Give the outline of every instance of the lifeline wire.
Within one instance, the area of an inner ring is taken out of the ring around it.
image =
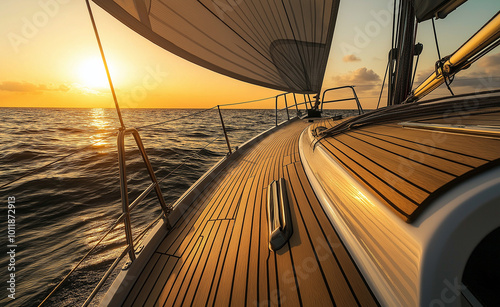
[[[100,39],[95,21],[93,15],[89,1],[90,0],[86,0],[86,2],[88,10],[94,31],[96,37],[100,52],[101,56],[105,69],[107,77],[112,94],[120,123],[122,129],[126,128],[125,127],[118,102],[115,91],[110,74],[106,59],[104,53],[102,45]]]
[[[99,140],[79,149],[73,151],[67,155],[55,160],[40,167],[32,170],[0,186],[0,190],[28,176],[35,174],[44,169],[73,155],[109,138],[117,134],[113,132]],[[138,130],[151,127],[170,122],[172,122],[189,117],[200,114],[213,109],[217,106],[214,107],[206,109],[190,114],[182,116],[172,119],[165,121],[159,122],[152,124],[141,126],[135,129]],[[264,98],[255,100],[236,103],[220,105],[222,106],[226,106],[242,104],[247,103],[256,102],[274,98],[274,96],[272,97]]]
[[[387,64],[386,69],[383,80],[380,93],[379,96],[377,105],[376,109],[380,108],[379,107],[379,106],[381,99],[385,83],[388,71],[390,64],[390,59]]]
[[[72,269],[52,290],[44,299],[38,306],[39,307],[43,305],[60,287],[84,261],[98,246],[107,236],[110,232],[114,230],[116,226],[120,223],[124,215],[123,213],[109,228],[106,232],[98,241],[80,260]],[[173,173],[196,155],[220,138],[220,136],[207,143],[206,145],[190,156],[185,158],[181,165],[178,166],[168,174],[157,182],[160,183],[169,176]],[[154,220],[148,225],[143,230],[135,239],[134,246],[139,242],[146,233],[163,215],[162,213]]]

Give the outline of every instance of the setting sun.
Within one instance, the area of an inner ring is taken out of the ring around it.
[[[77,71],[79,79],[83,86],[94,88],[103,88],[109,86],[104,66],[102,60],[96,57],[92,58],[89,58],[82,60],[78,67]],[[109,69],[112,70],[112,68]]]

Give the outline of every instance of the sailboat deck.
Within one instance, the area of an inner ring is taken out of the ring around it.
[[[403,127],[400,121],[357,128],[335,136],[323,138],[320,142],[332,157],[336,160],[386,205],[407,222],[411,222],[441,193],[469,177],[494,166],[500,164],[500,107],[492,107],[471,112],[464,112],[459,109],[444,115],[415,117],[412,122],[420,124],[435,124],[444,128],[435,130],[429,130],[421,128]],[[496,135],[485,136],[472,131],[467,131],[468,127],[484,127],[496,129]],[[316,123],[314,128],[321,126],[330,128],[341,122],[329,119]],[[466,128],[455,132],[446,130],[449,124]]]
[[[174,227],[159,246],[126,298],[124,306],[169,306],[190,305],[199,306],[290,305],[322,306],[329,305],[351,306],[355,305],[370,306],[379,305],[324,212],[309,183],[299,158],[298,147],[299,135],[308,124],[298,119],[266,137],[237,157],[207,189],[202,192],[190,209]],[[268,184],[282,176],[286,181],[293,227],[293,234],[289,242],[281,249],[275,252],[269,250],[269,241],[266,206]]]

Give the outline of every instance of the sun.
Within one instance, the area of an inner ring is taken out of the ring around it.
[[[88,58],[81,61],[77,69],[78,76],[82,85],[91,88],[102,88],[109,87],[109,83],[107,77],[103,62],[100,58],[94,57],[92,58]],[[111,66],[109,71],[113,71]]]

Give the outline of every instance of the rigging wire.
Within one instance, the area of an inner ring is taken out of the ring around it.
[[[266,100],[275,98],[277,96],[273,96],[269,97],[253,100],[241,102],[233,103],[223,104],[219,105],[220,107],[227,106],[231,106],[245,104],[249,103],[258,102]],[[214,107],[215,109],[215,106]]]
[[[444,73],[443,68],[443,63],[440,52],[437,34],[435,25],[434,18],[431,19],[432,23],[433,30],[435,42],[438,56],[438,60],[436,70],[436,74],[438,73],[438,69],[440,69],[444,79],[445,84],[447,88],[453,97],[455,95],[452,90],[450,86],[454,79],[453,77],[451,78]]]
[[[155,123],[137,127],[136,130],[140,130],[142,129],[151,127],[159,125],[166,123],[172,122],[189,117],[195,116],[196,115],[201,114],[208,111],[213,109],[217,107],[215,105],[214,107],[206,109],[201,110],[197,112],[188,114],[183,116],[178,117],[174,119],[170,119],[165,121]]]
[[[418,66],[420,54],[418,54],[417,57],[414,69],[413,75],[411,81],[410,88],[413,88],[413,86],[415,79],[416,74]]]
[[[0,190],[24,178],[37,173],[48,167],[53,165],[70,157],[101,142],[106,140],[113,136],[116,136],[116,132],[110,132],[108,135],[88,145],[81,148],[75,150],[64,156],[46,164],[40,167],[34,169],[0,186]],[[189,117],[195,116],[216,108],[216,106],[210,108],[201,110],[200,111],[164,121],[146,125],[136,128],[136,130],[141,130],[155,126],[180,120]],[[265,98],[235,103],[224,104],[219,106],[227,106],[244,104],[248,103],[261,101],[270,99],[276,96]]]
[[[126,128],[125,127],[121,113],[117,98],[111,77],[106,59],[97,28],[92,11],[89,0],[86,0],[86,3],[89,14],[94,31],[99,48],[101,56],[105,69],[110,88],[113,98],[120,123],[122,129]]]
[[[376,110],[377,108],[378,110],[381,99],[385,83],[391,60],[389,59],[388,63],[387,64],[383,80],[382,85],[378,99]]]
[[[410,92],[409,95],[411,95],[412,90],[416,74],[418,66],[420,54],[422,53],[423,49],[423,44],[419,43],[415,44],[415,43],[417,40],[418,27],[419,23],[417,22],[416,21],[415,25],[413,41],[414,46],[413,48],[414,52],[413,56],[414,56],[416,52],[417,55],[417,58],[415,64],[414,71],[411,79],[410,88],[409,87]]]
[[[97,241],[94,245],[80,260],[51,291],[38,306],[42,306],[60,287],[76,270],[83,262],[98,246],[115,228],[122,220],[125,214],[121,214],[111,225],[104,235]],[[212,144],[217,140],[221,138],[221,136],[218,136],[190,156],[184,158],[180,165],[179,165],[173,170],[168,174],[159,180],[158,184],[160,183],[168,177],[178,169],[184,165],[195,156],[200,154],[202,150],[206,149],[206,148]],[[164,216],[162,212],[158,217],[146,226],[142,231],[135,239],[134,246],[142,239],[149,229]]]

